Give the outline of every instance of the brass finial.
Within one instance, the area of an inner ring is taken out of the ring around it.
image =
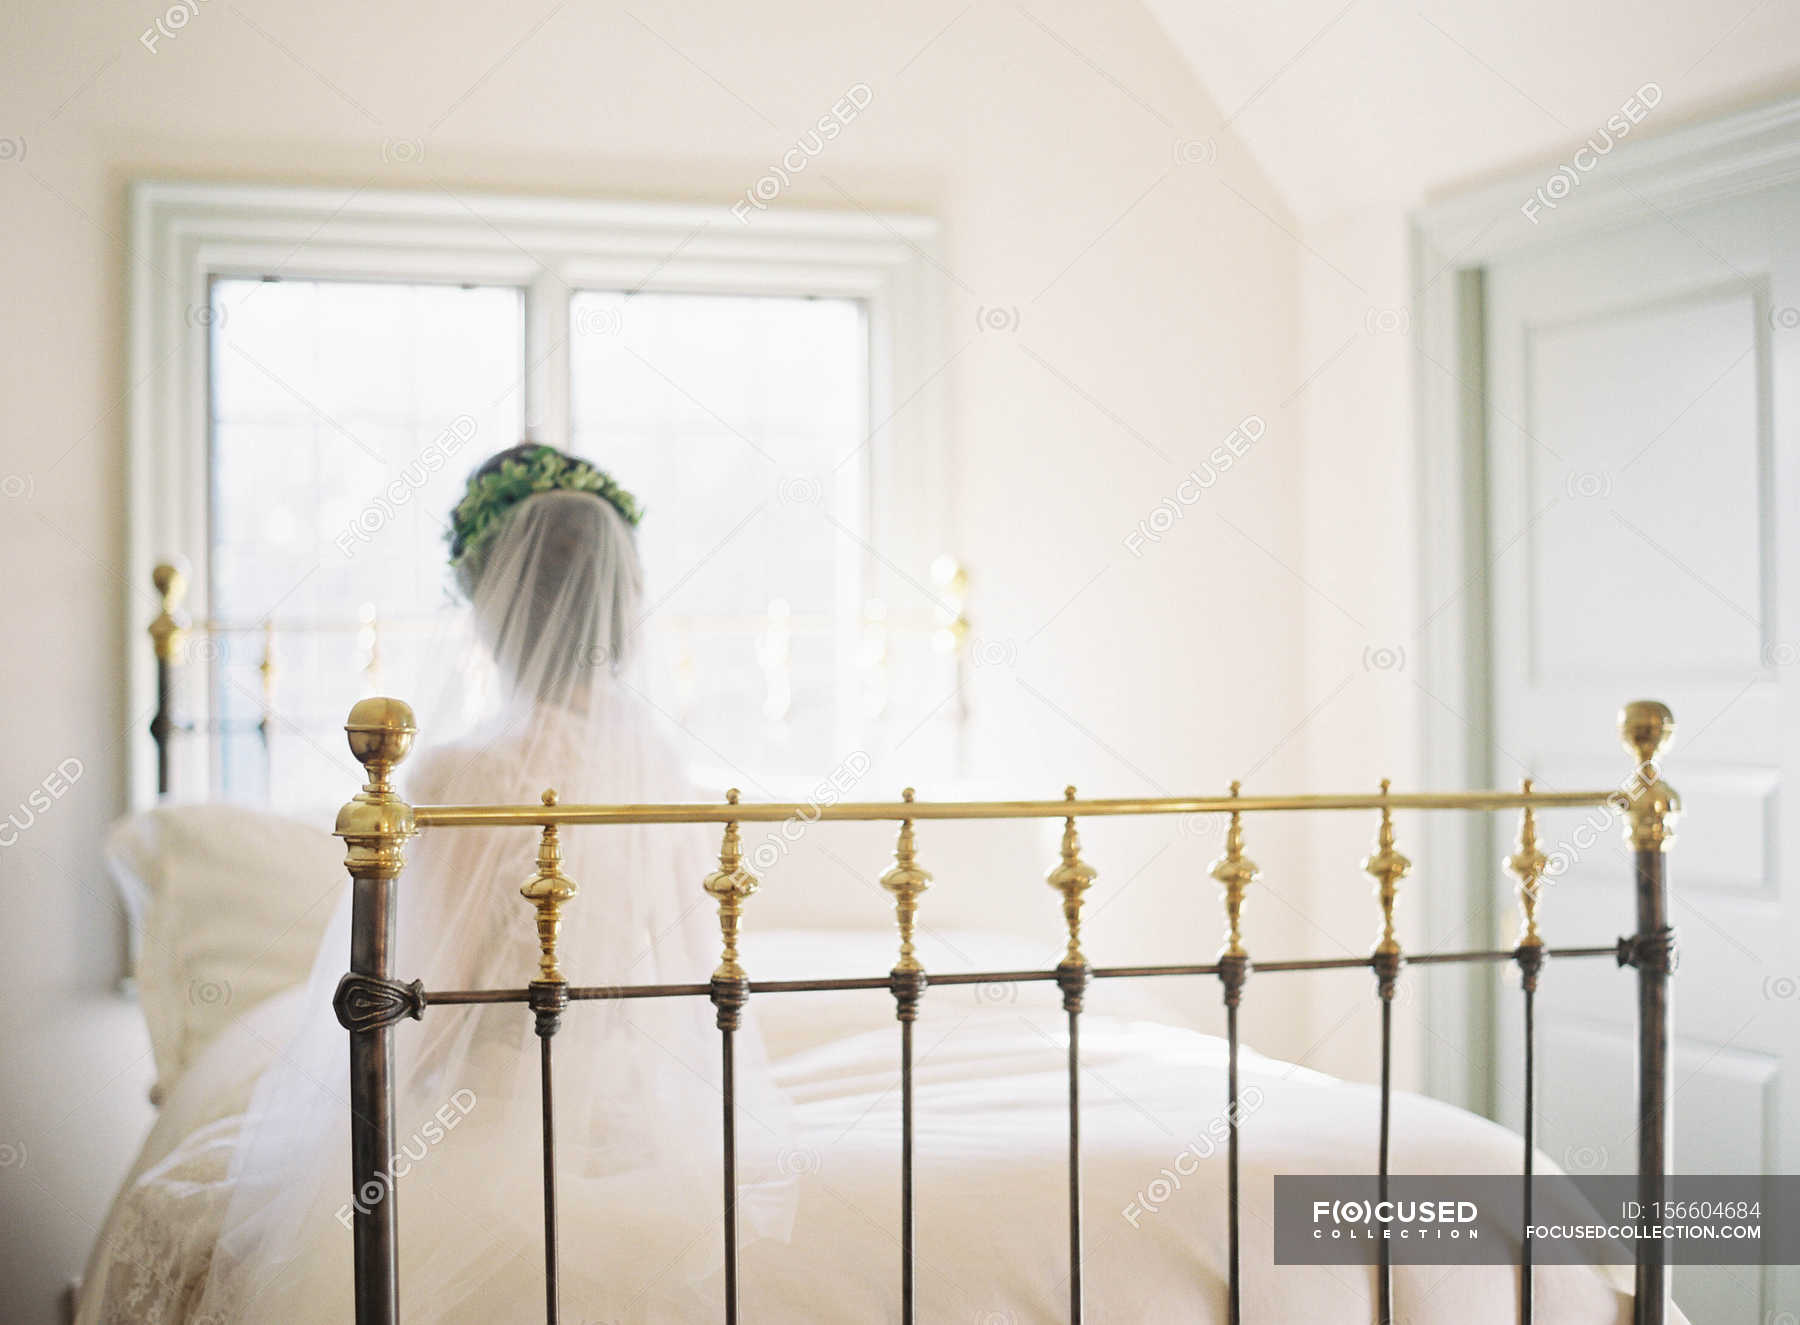
[[[1395,928],[1394,914],[1398,882],[1410,872],[1411,861],[1395,849],[1395,835],[1390,808],[1385,803],[1382,808],[1377,848],[1364,862],[1363,869],[1377,880],[1377,894],[1383,914],[1383,930],[1374,950],[1377,955],[1389,957],[1398,956],[1400,948]],[[1386,798],[1390,790],[1390,779],[1381,780],[1381,795]]]
[[[895,911],[901,939],[899,960],[893,970],[908,973],[921,972],[923,968],[914,951],[914,929],[919,897],[929,888],[932,875],[917,865],[915,851],[914,820],[908,818],[902,821],[895,850],[895,865],[880,878],[881,885],[895,897]],[[903,790],[903,800],[910,803],[915,797],[914,788],[908,787]]]
[[[971,624],[966,613],[969,579],[966,568],[950,555],[944,554],[935,559],[931,567],[934,579],[942,590],[937,614],[938,626],[933,641],[942,652],[960,654],[970,634]]]
[[[565,980],[558,963],[557,945],[561,926],[561,907],[578,894],[578,885],[562,872],[562,853],[557,825],[551,822],[543,827],[536,859],[537,871],[520,889],[520,893],[536,910],[536,925],[540,949],[538,983],[560,984]],[[556,806],[558,798],[555,789],[546,789],[541,798],[546,807]]]
[[[738,822],[733,820],[725,824],[720,856],[720,868],[706,876],[703,884],[705,891],[717,901],[723,943],[721,959],[713,974],[714,981],[741,981],[747,978],[739,959],[738,942],[743,903],[759,888],[759,879],[743,867],[741,837]],[[727,793],[727,804],[739,804],[740,791],[733,787]]]
[[[390,792],[389,776],[410,750],[417,729],[411,707],[400,700],[383,697],[370,697],[357,702],[349,712],[345,728],[352,753],[368,772],[370,781],[366,790],[370,792]]]
[[[276,671],[275,652],[275,626],[273,618],[266,618],[263,627],[263,648],[258,667],[264,711],[273,710]]]
[[[180,605],[185,597],[187,586],[186,576],[180,567],[171,563],[161,563],[154,568],[152,579],[161,601],[159,614],[148,627],[156,658],[163,663],[181,662],[184,656],[188,620],[186,614],[180,611]]]
[[[1063,912],[1068,931],[1068,946],[1061,963],[1066,966],[1084,966],[1088,963],[1080,945],[1079,933],[1084,894],[1098,873],[1080,857],[1081,845],[1074,816],[1066,817],[1061,842],[1061,860],[1046,875],[1048,884],[1063,894]],[[1076,788],[1072,785],[1065,788],[1065,801],[1076,801]]]
[[[391,774],[409,752],[417,729],[410,706],[395,698],[375,697],[362,700],[352,707],[344,725],[350,749],[369,777],[363,789],[339,811],[334,832],[346,841],[346,868],[354,878],[392,879],[404,868],[404,844],[416,831],[411,807],[401,800],[391,785]]]
[[[1516,852],[1505,859],[1505,865],[1519,880],[1517,892],[1521,908],[1521,932],[1518,941],[1518,947],[1542,947],[1542,941],[1537,925],[1537,908],[1543,876],[1550,860],[1539,847],[1533,807],[1527,804],[1523,810]],[[1522,790],[1527,796],[1533,791],[1533,780],[1528,777],[1522,780]]]
[[[1619,718],[1620,736],[1627,750],[1637,758],[1637,765],[1620,799],[1626,814],[1626,839],[1635,850],[1665,851],[1675,842],[1674,825],[1682,810],[1678,794],[1661,777],[1658,759],[1674,738],[1675,722],[1668,706],[1653,700],[1637,700],[1624,705]]]
[[[1248,955],[1242,943],[1241,912],[1247,887],[1261,876],[1258,866],[1245,855],[1241,811],[1233,810],[1230,815],[1224,854],[1212,863],[1210,875],[1223,886],[1228,926],[1226,943],[1219,953],[1220,957],[1244,957]],[[1235,799],[1240,795],[1241,783],[1235,780],[1230,784],[1230,795]]]

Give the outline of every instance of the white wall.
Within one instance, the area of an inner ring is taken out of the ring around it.
[[[1416,366],[1411,335],[1413,314],[1431,292],[1418,282],[1455,281],[1454,271],[1413,273],[1408,235],[1414,210],[1466,183],[1541,166],[1546,177],[1591,131],[1588,127],[1544,150],[1541,124],[1480,138],[1469,136],[1453,174],[1442,159],[1392,182],[1386,200],[1300,222],[1299,239],[1317,260],[1302,259],[1299,275],[1301,373],[1308,378],[1302,426],[1304,572],[1319,591],[1309,599],[1306,691],[1321,708],[1305,733],[1305,780],[1316,786],[1351,786],[1390,776],[1400,785],[1422,785],[1422,715],[1443,729],[1482,733],[1486,719],[1459,695],[1440,692],[1422,666],[1426,647],[1461,648],[1445,627],[1447,597],[1425,601],[1419,554],[1422,520],[1457,521],[1455,510],[1423,511],[1419,472],[1425,447],[1448,445],[1450,439],[1417,437],[1412,423],[1416,371],[1429,373],[1479,406],[1479,383],[1450,362]],[[1701,65],[1707,75],[1669,76],[1672,49],[1603,85],[1558,88],[1590,106],[1612,85],[1627,97],[1648,69],[1662,79],[1663,100],[1638,133],[1642,138],[1758,104],[1774,95],[1766,70],[1794,48],[1745,41],[1736,31]],[[1356,869],[1373,836],[1368,822],[1321,819],[1307,842],[1311,874],[1318,882],[1308,913],[1337,940],[1358,947],[1373,934],[1367,881]],[[1461,861],[1435,862],[1414,849],[1415,877],[1402,888],[1403,942],[1412,947],[1484,946],[1501,935],[1459,931],[1442,916],[1464,914],[1455,893]],[[1404,1071],[1418,1073],[1429,1036],[1423,1001],[1402,1005]],[[1318,1055],[1326,1070],[1354,1072],[1366,1007]],[[1487,885],[1510,934],[1514,903],[1497,860]],[[1452,1072],[1462,1054],[1481,1055],[1461,1034],[1432,1042]],[[1676,47],[1683,29],[1658,12],[1645,39]],[[1426,926],[1421,896],[1427,888],[1451,894],[1435,929]],[[1568,59],[1553,22],[1544,41],[1545,59]],[[1336,1019],[1321,1003],[1312,1011],[1327,1018],[1322,1035]],[[1496,776],[1509,782],[1523,771],[1503,766]],[[1432,975],[1439,987],[1454,977],[1446,970]]]
[[[873,103],[786,202],[935,212],[945,222],[954,359],[930,389],[947,397],[959,463],[952,501],[977,583],[978,634],[999,646],[977,676],[980,771],[996,783],[1105,792],[1299,783],[1298,744],[1283,740],[1317,698],[1319,665],[1302,666],[1301,422],[1297,257],[1291,220],[1156,26],[1137,7],[1037,0],[1029,6],[712,4],[601,11],[579,7],[204,3],[152,54],[138,39],[162,6],[117,1],[76,7],[36,0],[12,12],[0,86],[0,181],[9,241],[0,252],[11,316],[0,334],[0,375],[11,423],[0,446],[0,545],[11,573],[13,637],[0,668],[8,714],[0,805],[15,805],[63,759],[80,758],[85,775],[0,861],[7,913],[0,1166],[0,1315],[47,1323],[148,1120],[146,1047],[131,1007],[115,996],[124,929],[97,860],[100,830],[122,802],[121,753],[149,716],[125,711],[120,662],[155,603],[124,571],[123,414],[133,388],[124,371],[125,183],[136,176],[230,178],[729,201],[854,82],[871,86]],[[1218,942],[1215,889],[1203,872],[1217,837],[1168,825],[1092,828],[1088,852],[1105,872],[1093,895],[1092,951],[1116,958],[1209,954]],[[1139,559],[1121,541],[1241,419],[1266,418],[1267,436]],[[1055,926],[1042,853],[1018,863],[1017,881],[945,878],[927,903],[951,915],[1031,911],[1030,927]],[[1250,913],[1259,951],[1322,945],[1274,895],[1304,907],[1298,838],[1251,840],[1271,879]],[[1298,1052],[1294,1009],[1272,994],[1261,1013],[1275,1049]],[[976,334],[981,307],[1017,310],[1017,329]],[[961,905],[955,895],[986,888],[1010,900]]]

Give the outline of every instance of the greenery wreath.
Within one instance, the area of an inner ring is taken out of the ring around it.
[[[553,490],[589,492],[610,503],[633,529],[643,516],[636,498],[604,471],[544,444],[533,448],[520,448],[517,455],[503,459],[497,467],[471,477],[465,494],[452,511],[448,538],[451,565],[455,568],[493,536],[512,507],[530,496]]]

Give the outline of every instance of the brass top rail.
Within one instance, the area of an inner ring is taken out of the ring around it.
[[[428,805],[413,807],[413,822],[419,827],[481,827],[598,824],[642,824],[780,822],[794,817],[843,821],[973,820],[1286,811],[1453,810],[1475,811],[1620,806],[1630,803],[1628,794],[1616,788],[1604,790],[1338,794],[942,802],[915,801],[846,802],[824,805],[803,802],[526,805]]]

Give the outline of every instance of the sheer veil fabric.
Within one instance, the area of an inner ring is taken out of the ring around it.
[[[648,707],[629,684],[634,636],[644,606],[633,532],[612,505],[590,493],[549,491],[523,500],[458,569],[469,603],[462,636],[440,650],[448,678],[436,703],[421,705],[421,741],[400,782],[411,803],[534,802],[551,786],[569,803],[697,799]],[[669,1318],[717,1301],[720,1235],[720,1048],[710,1003],[704,998],[598,1000],[571,1005],[553,1042],[564,1302],[571,1319]],[[406,1321],[525,1321],[542,1316],[542,1212],[538,1046],[529,1011],[518,1005],[435,1008],[396,1027],[395,1183],[401,1218],[401,1303]],[[329,1006],[350,949],[347,893],[315,961],[302,1031],[256,1087],[232,1162],[227,1203],[197,1316],[208,1321],[347,1319],[352,1282],[346,1040]],[[705,828],[609,825],[563,830],[564,867],[581,891],[564,909],[560,961],[572,984],[705,982],[720,951],[716,915],[701,885],[719,845]],[[413,840],[397,888],[396,975],[434,989],[521,987],[537,969],[532,910],[517,891],[533,869],[537,830],[429,829]],[[788,1236],[796,1193],[781,1171],[791,1123],[755,1031],[754,1004],[736,1043],[741,1231],[745,1240]]]

